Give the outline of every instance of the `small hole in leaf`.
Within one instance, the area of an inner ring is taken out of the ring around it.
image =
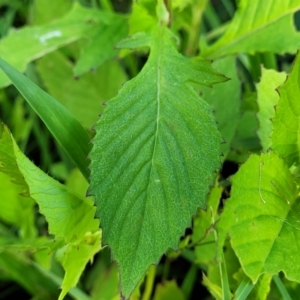
[[[300,31],[300,10],[296,12],[293,17],[295,29],[298,31]]]

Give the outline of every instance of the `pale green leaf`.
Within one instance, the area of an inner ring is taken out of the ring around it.
[[[86,232],[96,232],[99,226],[99,221],[94,219],[94,214],[95,210],[91,201],[83,198],[74,193],[66,187],[50,177],[37,167],[20,151],[8,129],[4,127],[0,141],[0,161],[3,166],[1,171],[10,176],[14,183],[21,186],[24,192],[33,198],[39,206],[41,212],[45,217],[49,224],[49,232],[57,238],[63,237],[67,243],[72,240],[79,241],[85,236]]]
[[[32,24],[37,25],[41,25],[60,18],[69,11],[72,7],[73,0],[65,0],[64,1],[58,0],[51,0],[51,5],[48,5],[49,1],[50,0],[35,0],[32,5],[31,17],[33,20]]]
[[[223,189],[219,186],[215,186],[210,192],[207,202],[207,211],[199,211],[198,215],[194,218],[193,227],[192,242],[196,243],[195,252],[196,260],[195,262],[202,265],[207,265],[213,261],[216,253],[215,249],[216,249],[215,239],[212,227],[214,222],[219,204],[220,199]]]
[[[218,60],[213,63],[213,67],[218,71],[227,76],[230,80],[221,84],[211,88],[205,87],[201,87],[201,92],[204,99],[215,111],[215,117],[218,123],[218,127],[225,141],[221,146],[221,149],[225,159],[230,147],[230,145],[236,131],[237,126],[240,119],[240,106],[241,102],[240,95],[240,82],[237,75],[236,62],[236,58],[232,56],[227,58]]]
[[[259,121],[259,129],[257,133],[260,139],[261,144],[264,151],[267,151],[271,144],[271,134],[273,127],[271,119],[275,116],[275,106],[279,100],[279,95],[276,89],[283,83],[286,78],[286,74],[282,72],[280,73],[273,70],[269,70],[262,68],[262,75],[260,83],[257,84],[257,100],[259,108],[259,112],[257,113],[257,117]]]
[[[299,0],[288,0],[284,1],[280,0],[240,0],[238,3],[238,9],[222,37],[206,49],[203,49],[202,55],[206,57],[215,58],[236,53],[243,52],[251,53],[258,52],[266,52],[268,51],[278,53],[295,53],[300,47],[300,34],[297,33],[293,25],[293,14],[300,9],[300,4]]]
[[[151,36],[151,49],[148,61],[137,77],[125,84],[116,97],[109,101],[103,115],[95,126],[96,132],[93,149],[91,153],[91,183],[89,193],[96,196],[97,215],[101,220],[104,244],[108,244],[112,250],[113,257],[118,263],[121,276],[122,292],[127,299],[150,265],[158,262],[162,254],[170,247],[176,249],[180,237],[191,223],[191,218],[199,207],[205,208],[205,200],[215,176],[214,172],[220,165],[220,147],[221,137],[217,129],[211,108],[197,94],[188,82],[192,81],[208,85],[227,79],[212,69],[209,62],[201,59],[189,60],[178,53],[172,44],[171,35],[168,29],[160,24]]]
[[[299,163],[300,149],[299,134],[298,127],[299,129],[300,105],[299,99],[300,91],[299,78],[300,66],[300,55],[298,54],[290,75],[285,83],[278,89],[280,97],[276,110],[275,116],[273,120],[273,132],[271,137],[272,141],[272,148],[278,155],[286,160],[289,165],[290,165],[296,162]]]
[[[90,72],[81,76],[77,79],[74,79],[73,72],[73,66],[63,53],[56,51],[40,59],[37,63],[37,68],[46,88],[50,94],[64,105],[84,127],[90,129],[94,123],[98,120],[99,114],[103,108],[102,102],[106,101],[116,95],[118,90],[126,80],[126,76],[120,65],[113,61],[105,63],[94,72]]]
[[[217,300],[223,300],[223,296],[222,289],[221,287],[213,283],[209,280],[205,274],[203,274],[203,280],[202,282],[205,287],[206,287],[213,297]]]
[[[76,285],[79,280],[80,276],[84,270],[86,265],[90,261],[92,261],[95,254],[100,251],[101,247],[100,241],[101,237],[100,231],[93,234],[88,232],[80,243],[72,243],[68,244],[59,250],[56,255],[59,261],[60,261],[66,272],[62,284],[62,290],[58,300],[62,300],[70,289]]]
[[[245,164],[241,166],[237,174],[233,176],[232,182],[231,197],[226,201],[225,208],[222,214],[220,222],[216,223],[219,231],[219,250],[220,252],[224,241],[226,233],[228,233],[233,248],[237,256],[246,275],[255,283],[262,274],[276,274],[282,270],[288,279],[293,280],[300,281],[300,268],[298,263],[300,258],[299,247],[300,230],[299,221],[300,202],[298,195],[298,191],[295,185],[291,174],[285,162],[272,152],[259,155],[251,155]]]
[[[12,182],[10,177],[4,173],[0,172],[0,219],[5,222],[12,225],[17,225],[20,229],[20,235],[24,238],[28,238],[36,236],[36,231],[34,225],[34,201],[28,197],[20,195],[23,191],[21,187],[17,186]],[[0,159],[1,161],[2,152],[0,147]],[[1,166],[0,169],[1,172]]]
[[[0,58],[0,67],[10,78],[16,87],[34,110],[39,116],[57,141],[62,147],[81,171],[84,176],[88,178],[89,173],[87,169],[87,156],[90,149],[89,142],[90,139],[88,134],[80,124],[67,109],[31,81],[26,77]]]
[[[74,69],[75,76],[79,76],[86,72],[97,68],[104,62],[117,56],[119,51],[115,47],[116,44],[127,35],[128,31],[127,18],[117,15],[111,15],[111,19],[109,20],[108,25],[104,25],[93,28],[89,33],[90,38],[85,44],[83,48],[82,53]]]
[[[165,281],[165,282],[161,284],[161,283],[156,286],[155,293],[153,299],[154,300],[185,300],[185,297],[183,292],[178,286],[175,281]]]
[[[130,14],[129,21],[129,35],[132,35],[138,32],[149,32],[156,25],[155,8],[155,2],[154,4],[152,0],[144,0],[140,1],[134,1],[132,7],[132,13]]]
[[[272,278],[272,277],[273,276],[264,274],[260,276],[256,284],[253,289],[249,295],[246,299],[249,300],[258,300],[256,299],[262,300],[266,300],[270,291],[270,286]]]
[[[42,26],[30,27],[25,27],[17,31],[13,31],[6,37],[1,40],[0,47],[0,57],[4,59],[17,69],[20,71],[24,71],[29,62],[43,56],[47,53],[51,52],[58,48],[83,38],[90,38],[90,34],[95,27],[101,27],[110,22],[111,18],[111,14],[107,14],[100,11],[84,8],[77,4],[75,4],[70,12],[62,18],[48,24]],[[6,86],[10,84],[10,81],[6,75],[0,72],[0,87]]]

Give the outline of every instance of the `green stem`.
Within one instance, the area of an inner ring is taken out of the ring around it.
[[[265,68],[277,70],[277,63],[275,54],[271,52],[266,52],[262,54],[261,53],[262,60],[265,67]]]
[[[254,55],[248,55],[250,63],[250,70],[249,70],[251,74],[252,78],[254,82],[259,82],[259,79],[261,75],[261,66],[260,66],[262,62],[261,61],[259,53]]]
[[[112,1],[106,0],[100,0],[101,9],[102,7],[104,10],[111,11],[111,12],[114,11],[114,8],[111,2]]]
[[[151,265],[148,271],[145,286],[145,290],[142,297],[142,300],[149,300],[151,297],[152,292],[155,278],[156,271],[156,267],[155,265]]]
[[[198,49],[199,39],[201,28],[202,15],[207,4],[207,0],[203,0],[205,1],[200,1],[199,4],[192,9],[192,19],[191,26],[189,32],[186,51],[186,55],[190,56],[194,56],[196,53]]]
[[[231,300],[231,294],[229,286],[228,278],[224,253],[222,253],[221,257],[221,261],[219,261],[219,268],[221,281],[223,296],[223,300]],[[217,232],[214,228],[214,233],[215,241],[217,242],[218,239]],[[212,209],[211,207],[212,215],[212,224],[215,224],[214,214]]]

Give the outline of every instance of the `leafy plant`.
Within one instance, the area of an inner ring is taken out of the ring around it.
[[[0,128],[0,266],[1,298],[13,297],[21,289],[36,299],[120,299],[192,299],[197,290],[205,291],[207,299],[296,299],[299,292],[300,273],[299,260],[299,152],[299,83],[300,57],[296,53],[299,47],[298,29],[300,1],[240,0],[236,5],[232,1],[184,0],[162,1],[139,0],[131,4],[105,0],[93,1],[44,1],[0,1],[3,14],[0,33],[0,100],[2,124]],[[178,271],[176,263],[184,261],[185,271]],[[17,22],[23,22],[21,28],[15,29]]]

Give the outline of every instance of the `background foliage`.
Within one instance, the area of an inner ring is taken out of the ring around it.
[[[121,294],[125,299],[194,299],[200,292],[204,299],[298,299],[300,278],[299,235],[299,172],[300,58],[296,51],[300,48],[299,19],[300,2],[296,0],[241,0],[237,1],[181,0],[165,1],[73,0],[0,0],[0,211],[0,299],[119,299]]]

